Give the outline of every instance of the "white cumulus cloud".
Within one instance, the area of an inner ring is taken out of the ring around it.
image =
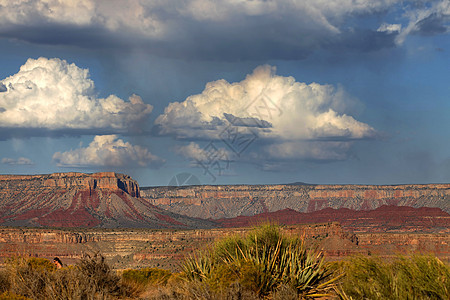
[[[204,91],[200,94],[189,96],[185,101],[170,103],[162,115],[157,118],[155,122],[161,134],[192,140],[199,139],[226,140],[231,128],[235,132],[246,132],[248,138],[252,138],[252,134],[265,144],[278,144],[267,149],[267,153],[276,155],[272,149],[283,147],[285,151],[278,151],[280,156],[289,157],[307,157],[321,159],[341,159],[343,146],[339,142],[349,143],[356,140],[374,138],[378,133],[369,125],[359,121],[345,112],[354,100],[344,92],[342,88],[314,83],[309,84],[298,82],[292,77],[279,76],[274,73],[276,68],[266,65],[257,68],[241,82],[229,83],[223,79],[207,83]],[[318,151],[318,145],[326,145],[327,151]],[[338,149],[340,154],[333,153],[333,149]],[[310,143],[317,140],[322,143]],[[296,150],[295,145],[300,146]]]
[[[149,150],[143,147],[126,142],[118,138],[117,135],[104,135],[94,137],[94,140],[85,148],[80,148],[64,152],[56,152],[53,156],[53,160],[58,166],[67,167],[95,166],[132,167],[160,166],[164,161],[164,160],[149,152]]]
[[[28,158],[22,157],[17,158],[19,159],[8,158],[6,157],[1,159],[2,164],[13,165],[34,165],[34,162]]]
[[[224,80],[209,82],[202,93],[188,97],[185,101],[170,103],[162,115],[156,119],[155,124],[159,127],[162,134],[173,135],[180,138],[214,138],[219,139],[219,134],[230,124],[242,127],[254,127],[264,139],[274,138],[286,140],[339,138],[346,139],[358,139],[372,137],[375,133],[374,129],[367,125],[340,111],[346,108],[346,94],[342,89],[331,86],[314,83],[309,84],[298,82],[292,77],[276,76],[274,67],[265,65],[257,68],[241,82],[229,83]]]
[[[88,130],[96,132],[103,130],[110,132],[127,132],[137,127],[139,123],[146,119],[153,109],[151,105],[145,104],[139,96],[133,94],[127,102],[114,95],[103,98],[99,98],[96,93],[94,83],[89,77],[89,71],[78,67],[74,64],[57,58],[49,59],[41,57],[37,59],[30,59],[20,68],[19,72],[0,81],[0,127],[11,128],[27,128],[57,130]]]

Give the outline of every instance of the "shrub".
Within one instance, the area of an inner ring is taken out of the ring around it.
[[[202,282],[207,285],[214,291],[223,293],[233,284],[237,283],[245,289],[253,292],[260,296],[267,296],[275,291],[282,285],[288,286],[295,291],[297,295],[307,298],[315,298],[328,296],[336,279],[332,278],[332,273],[324,262],[323,256],[321,252],[306,249],[303,242],[298,239],[291,239],[283,236],[278,226],[266,225],[255,229],[244,238],[236,237],[228,238],[216,243],[210,251],[200,253],[185,260],[183,267],[183,271],[187,280]]]
[[[33,299],[45,299],[46,289],[46,285],[48,281],[49,273],[52,269],[50,266],[51,262],[47,260],[49,264],[44,261],[46,260],[39,258],[32,258],[28,259],[20,258],[16,258],[8,261],[8,268],[11,287],[10,290],[15,294],[27,297]]]
[[[120,277],[116,275],[106,263],[104,257],[99,254],[84,256],[76,266],[71,266],[57,269],[50,260],[32,258],[28,259],[20,258],[11,259],[8,263],[8,274],[9,286],[8,295],[16,295],[18,300],[24,297],[32,299],[108,299],[116,297],[127,297],[136,296],[136,290],[121,281]]]

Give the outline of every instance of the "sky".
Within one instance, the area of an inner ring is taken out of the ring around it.
[[[450,1],[344,0],[248,0],[125,1],[113,0],[0,0],[0,174],[45,174],[57,172],[95,172],[112,171],[131,175],[142,186],[198,184],[272,184],[302,182],[320,184],[379,184],[450,183]]]

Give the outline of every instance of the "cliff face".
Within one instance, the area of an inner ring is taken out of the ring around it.
[[[246,185],[212,186],[164,187],[145,188],[141,189],[141,196],[147,198],[153,205],[178,213],[185,214],[189,216],[215,219],[235,217],[241,215],[249,216],[265,212],[272,212],[288,208],[301,212],[314,212],[328,207],[336,209],[343,208],[358,210],[366,210],[375,209],[383,205],[409,206],[417,208],[422,207],[437,207],[450,214],[450,184],[429,184],[427,185],[401,185],[385,186],[363,185]]]
[[[26,176],[0,175],[0,224],[10,226],[41,226],[64,227],[151,227],[155,228],[176,227],[204,227],[205,225],[196,220],[168,212],[154,206],[140,196],[139,186],[136,181],[126,175],[109,172],[91,174],[77,173],[58,173],[46,175],[36,175]]]
[[[39,189],[61,189],[78,188],[84,190],[89,190],[104,189],[112,191],[122,191],[133,197],[140,197],[139,187],[137,182],[127,175],[114,173],[115,172],[104,172],[89,174],[70,172],[68,173],[56,173],[45,175],[0,175],[0,185],[4,190],[23,188],[28,189],[32,187],[35,187]]]

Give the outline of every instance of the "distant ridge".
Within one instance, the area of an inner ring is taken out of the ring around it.
[[[231,218],[243,215],[248,216],[266,212],[273,212],[289,208],[301,212],[312,212],[329,207],[334,209],[345,208],[356,210],[372,210],[384,205],[407,206],[416,208],[423,207],[435,207],[450,214],[450,184],[418,184],[396,185],[349,185],[274,184],[276,185],[216,185],[169,187],[148,187],[141,190],[141,196],[156,206],[173,212],[187,215],[193,217],[209,218],[214,219]]]
[[[313,184],[302,182],[293,182],[295,183],[290,183],[287,185],[304,185],[313,186],[317,184]]]

